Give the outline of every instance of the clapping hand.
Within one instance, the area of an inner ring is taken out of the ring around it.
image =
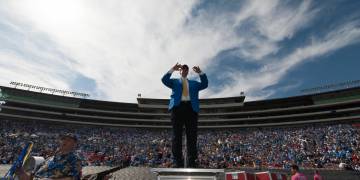
[[[199,66],[195,66],[192,68],[194,72],[199,73],[201,73],[201,68],[200,70]]]

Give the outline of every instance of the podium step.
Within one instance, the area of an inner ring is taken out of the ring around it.
[[[188,168],[151,168],[153,169],[149,170],[157,175],[157,180],[223,180],[224,178],[224,170],[222,169],[208,169]]]

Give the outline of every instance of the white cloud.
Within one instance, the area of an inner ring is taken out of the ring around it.
[[[191,17],[191,11],[201,1],[139,1],[125,0],[121,1],[113,0],[104,1],[96,0],[26,0],[22,1],[0,1],[0,13],[7,15],[0,17],[1,22],[10,21],[11,27],[22,34],[25,38],[16,40],[17,51],[0,51],[0,64],[7,64],[1,68],[7,75],[0,78],[1,85],[11,80],[30,82],[35,84],[63,89],[68,89],[73,82],[77,73],[94,80],[96,84],[96,90],[105,96],[95,98],[129,102],[135,102],[138,93],[142,93],[143,97],[160,98],[168,98],[171,91],[161,84],[160,78],[170,67],[177,62],[193,65],[200,65],[204,70],[213,65],[212,59],[220,52],[231,48],[240,48],[237,52],[239,56],[249,59],[264,62],[266,68],[260,71],[246,74],[237,72],[229,72],[229,76],[235,80],[220,92],[213,92],[210,88],[203,93],[203,97],[213,97],[237,95],[239,90],[247,92],[258,91],[279,81],[285,74],[287,70],[294,67],[305,59],[331,51],[326,49],[321,53],[322,48],[307,57],[298,51],[306,51],[309,55],[311,50],[304,47],[290,53],[288,57],[293,60],[288,61],[282,60],[275,65],[267,64],[267,56],[275,54],[282,48],[278,43],[287,38],[291,39],[297,31],[307,26],[317,14],[317,9],[312,9],[310,0],[305,0],[298,7],[285,5],[280,0],[248,0],[241,10],[235,12],[214,14],[204,10],[196,17]],[[256,94],[250,94],[250,98],[266,98],[274,92],[263,92],[262,95]],[[242,26],[250,19],[252,27],[238,32],[238,28]],[[352,40],[343,40],[343,45],[349,44]],[[333,39],[333,35],[329,34],[329,42]],[[346,32],[355,29],[350,27]],[[335,45],[333,50],[340,47]],[[25,40],[25,45],[20,44]]]
[[[302,47],[296,49],[283,58],[270,61],[271,63],[266,64],[261,70],[247,73],[237,72],[232,72],[227,76],[233,79],[233,83],[227,86],[219,93],[215,96],[227,96],[230,94],[235,95],[242,91],[247,92],[247,100],[252,100],[263,99],[274,94],[274,90],[264,90],[265,88],[276,84],[285,76],[288,71],[306,62],[315,60],[315,58],[331,53],[348,45],[360,42],[360,28],[359,26],[360,22],[352,21],[344,24],[336,29],[334,29],[326,34],[323,38],[315,39]],[[209,96],[215,93],[209,92]]]
[[[6,51],[0,51],[0,69],[2,76],[0,79],[0,84],[7,85],[11,81],[25,82],[26,83],[47,86],[55,88],[59,87],[68,88],[67,80],[72,78],[70,73],[66,72],[62,69],[57,69],[56,65],[51,67],[45,65],[40,62],[31,61],[27,58],[22,57],[11,51],[4,50]],[[68,76],[64,75],[68,74]]]
[[[258,60],[266,60],[268,55],[276,54],[281,47],[279,47],[278,43],[286,39],[291,39],[295,33],[303,28],[307,27],[316,16],[319,10],[311,7],[311,0],[302,1],[298,6],[291,6],[278,0],[270,0],[266,1],[258,0],[247,1],[246,3],[236,16],[234,26],[236,27],[247,26],[239,33],[243,40],[238,46],[243,47],[238,50],[238,56],[247,58],[249,61]]]
[[[141,2],[125,1],[108,1],[104,4],[97,1],[53,1],[39,1],[19,1],[7,3],[8,14],[19,23],[23,23],[32,27],[34,31],[46,34],[62,52],[75,61],[70,67],[73,71],[95,80],[99,91],[104,92],[110,99],[122,101],[134,101],[139,91],[145,97],[167,97],[170,91],[161,84],[160,78],[175,62],[187,63],[191,66],[198,65],[205,68],[208,60],[217,54],[222,48],[226,48],[229,41],[223,37],[226,34],[195,23],[190,27],[183,26],[196,2],[174,1],[169,2],[157,1],[145,1]],[[67,83],[71,81],[61,79]]]
[[[71,70],[95,80],[98,86],[98,90],[104,92],[110,99],[125,101],[134,101],[138,92],[143,93],[147,97],[167,95],[168,91],[162,85],[160,81],[162,74],[168,70],[178,59],[182,59],[186,62],[197,64],[209,56],[204,53],[188,53],[188,51],[194,51],[201,43],[194,44],[198,41],[209,41],[204,38],[194,40],[182,32],[182,25],[187,17],[193,4],[180,1],[175,2],[157,2],[109,1],[105,3],[98,1],[40,1],[21,1],[6,3],[7,7],[2,9],[12,16],[13,20],[31,26],[34,31],[46,34],[62,52],[73,59],[76,63],[71,64]],[[71,81],[57,78],[57,80],[64,81],[65,85]],[[13,77],[27,76],[24,74]],[[208,50],[213,45],[209,44]],[[51,65],[52,61],[46,64]],[[34,78],[31,82],[37,81]]]

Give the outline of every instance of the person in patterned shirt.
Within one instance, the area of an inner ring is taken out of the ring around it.
[[[43,179],[69,180],[80,180],[81,176],[81,160],[74,152],[78,139],[76,135],[68,133],[60,137],[59,147],[54,156],[49,157],[40,167],[40,168],[36,170],[34,174],[30,174],[26,172],[23,168],[18,168],[16,173],[20,180]]]

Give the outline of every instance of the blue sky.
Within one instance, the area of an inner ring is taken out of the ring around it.
[[[305,0],[300,1],[282,0],[204,1],[206,0],[191,1],[175,0],[171,1],[155,0],[136,1],[132,0],[26,0],[12,1],[0,0],[0,72],[0,85],[9,86],[9,81],[14,81],[55,88],[88,93],[95,99],[126,102],[135,102],[138,93],[147,98],[168,98],[171,91],[161,84],[160,77],[177,62],[192,66],[199,65],[209,78],[209,88],[201,92],[200,97],[209,98],[236,96],[242,91],[246,92],[246,101],[301,95],[300,90],[340,82],[359,79],[360,53],[360,0],[329,0],[325,1]],[[190,72],[190,78],[197,78],[196,73]],[[174,77],[179,77],[175,72]]]

